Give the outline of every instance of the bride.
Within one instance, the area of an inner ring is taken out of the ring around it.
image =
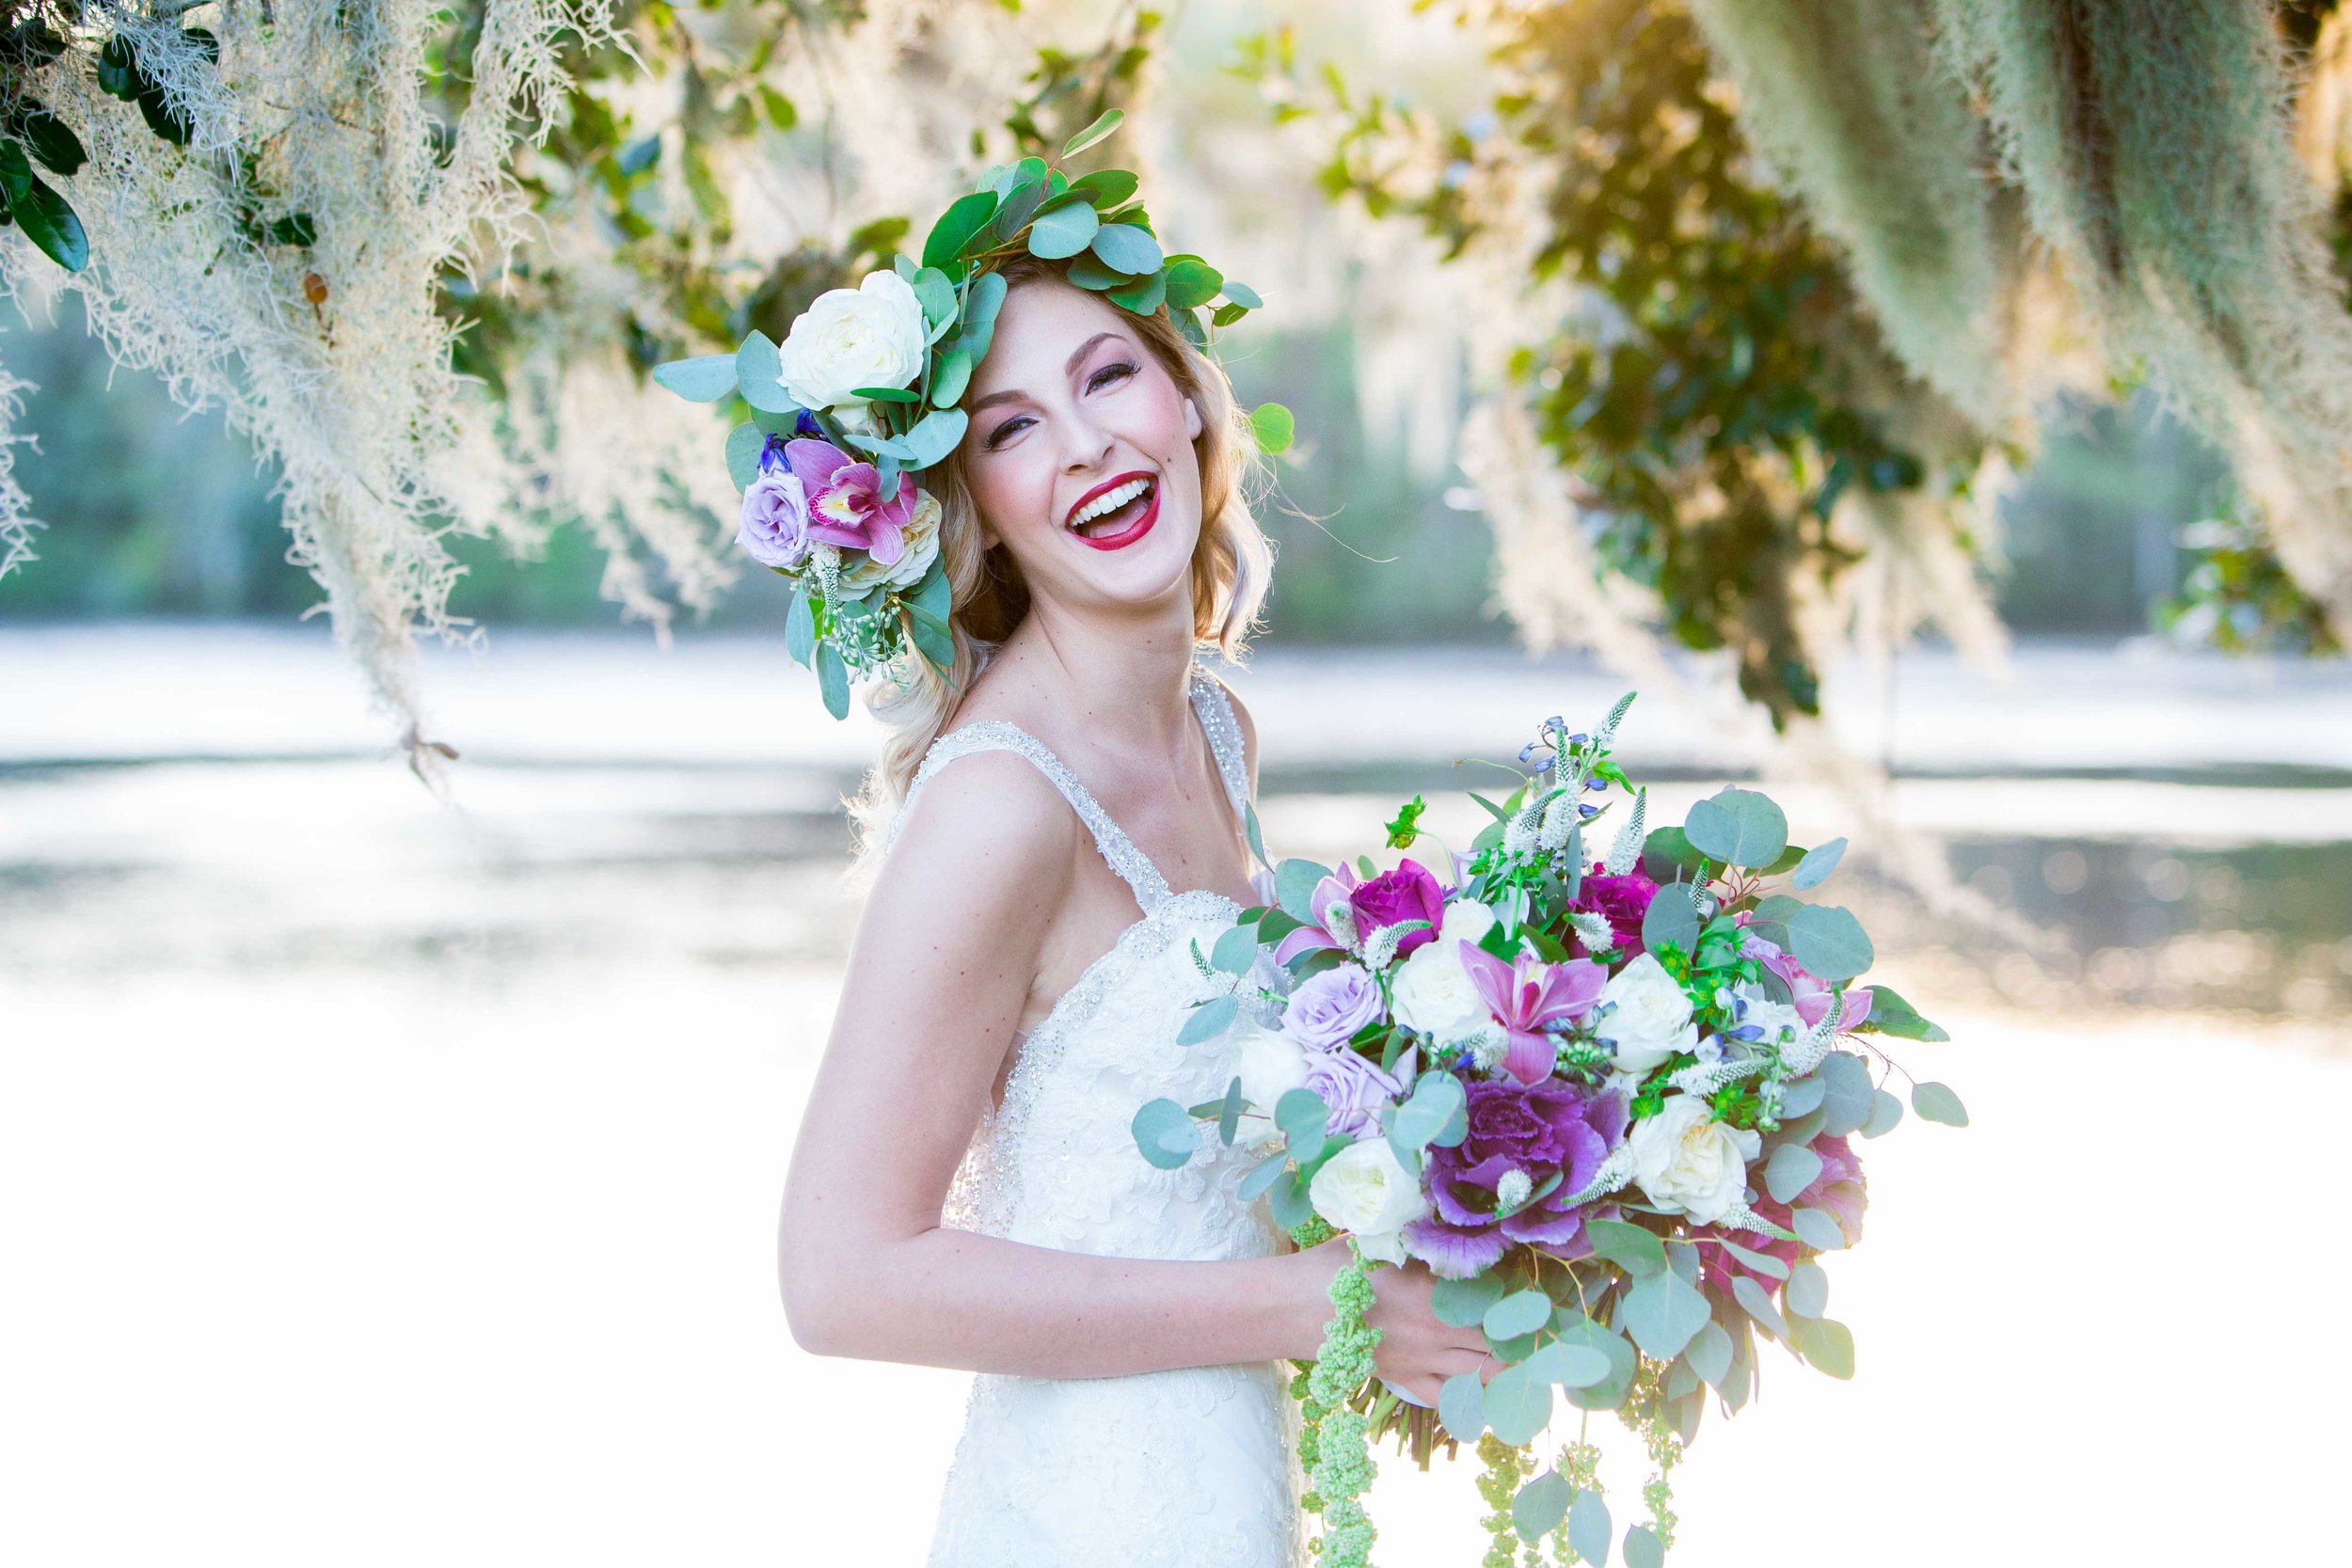
[[[1195,654],[1240,649],[1264,594],[1271,555],[1241,493],[1249,440],[1221,371],[1185,341],[1165,311],[1136,316],[1066,280],[1063,262],[1014,260],[994,337],[962,400],[971,420],[958,450],[925,479],[944,503],[940,546],[953,587],[956,657],[946,677],[925,667],[878,712],[893,728],[861,806],[871,882],[823,1061],[799,1132],[781,1213],[779,1269],[790,1332],[811,1353],[968,1370],[977,1374],[930,1549],[933,1568],[1287,1568],[1304,1561],[1287,1365],[1315,1354],[1345,1242],[1296,1252],[1263,1207],[1235,1194],[1252,1155],[1215,1143],[1171,1172],[1146,1164],[1129,1133],[1135,1110],[1158,1095],[1189,1104],[1221,1096],[1234,1068],[1219,1043],[1179,1045],[1176,1033],[1208,984],[1191,958],[1271,882],[1251,877],[1244,821],[1258,756],[1251,719]],[[1425,1265],[1376,1270],[1377,1370],[1406,1395],[1433,1404],[1440,1382],[1486,1361],[1481,1334],[1438,1322]]]

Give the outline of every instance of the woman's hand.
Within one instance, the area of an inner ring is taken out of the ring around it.
[[[1366,1315],[1367,1324],[1382,1334],[1374,1353],[1375,1369],[1387,1384],[1434,1408],[1443,1382],[1463,1372],[1478,1372],[1484,1381],[1502,1369],[1477,1325],[1456,1328],[1440,1322],[1431,1304],[1437,1278],[1423,1262],[1413,1260],[1401,1267],[1375,1263],[1369,1272],[1375,1300]],[[1315,1285],[1317,1310],[1312,1330],[1316,1343],[1331,1315],[1327,1295],[1328,1285],[1351,1258],[1346,1237],[1338,1237],[1298,1255]]]

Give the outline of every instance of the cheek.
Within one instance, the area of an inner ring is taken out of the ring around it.
[[[1025,532],[1033,523],[1045,517],[1053,496],[1055,476],[1051,461],[1038,456],[1042,444],[1031,440],[1011,451],[992,454],[982,453],[965,467],[966,482],[980,514],[993,525],[999,534]]]

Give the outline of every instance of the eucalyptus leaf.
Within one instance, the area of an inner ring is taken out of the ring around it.
[[[1948,1040],[1950,1037],[1943,1028],[1925,1019],[1899,993],[1887,987],[1874,983],[1871,989],[1873,1004],[1870,1013],[1857,1027],[1861,1030],[1931,1043]]]
[[[1221,973],[1236,975],[1246,974],[1254,964],[1259,946],[1258,933],[1254,927],[1236,925],[1220,934],[1213,947],[1210,957],[1211,965]]]
[[[1233,1022],[1238,1009],[1236,999],[1230,995],[1215,997],[1194,1010],[1177,1033],[1176,1043],[1183,1046],[1198,1044],[1222,1035]]]
[[[1277,1225],[1287,1230],[1313,1217],[1314,1212],[1303,1174],[1295,1170],[1286,1170],[1282,1178],[1274,1183],[1270,1192],[1270,1207]]]
[[[1739,1304],[1755,1322],[1784,1340],[1788,1338],[1789,1329],[1768,1293],[1755,1279],[1743,1275],[1734,1277],[1734,1295]]]
[[[1138,178],[1134,172],[1120,169],[1105,169],[1085,175],[1073,182],[1069,188],[1101,211],[1114,210],[1134,196],[1138,184]]]
[[[1159,270],[1131,283],[1106,291],[1106,297],[1125,309],[1139,315],[1149,315],[1158,310],[1165,301],[1167,276],[1165,270]]]
[[[1532,1333],[1549,1323],[1553,1308],[1550,1297],[1539,1290],[1523,1290],[1502,1297],[1486,1309],[1481,1325],[1490,1341],[1516,1338]]]
[[[1825,881],[1836,869],[1848,846],[1848,840],[1841,836],[1808,850],[1790,875],[1791,885],[1800,889],[1811,889]]]
[[[1514,1497],[1511,1511],[1514,1527],[1523,1542],[1533,1544],[1557,1528],[1565,1516],[1576,1488],[1555,1469],[1548,1469],[1522,1485]]]
[[[1843,1250],[1847,1244],[1844,1233],[1834,1215],[1820,1208],[1806,1207],[1793,1211],[1790,1227],[1804,1244],[1824,1252]]]
[[[1659,887],[1649,903],[1643,921],[1642,938],[1645,948],[1653,952],[1672,945],[1687,955],[1695,951],[1701,927],[1691,883],[1670,881]]]
[[[1597,1384],[1565,1389],[1565,1400],[1576,1408],[1588,1411],[1615,1409],[1624,1402],[1638,1370],[1639,1356],[1629,1340],[1577,1313],[1554,1321],[1560,1339],[1566,1344],[1585,1346],[1604,1354],[1611,1361],[1611,1375]]]
[[[1312,894],[1321,881],[1332,875],[1329,868],[1314,862],[1295,858],[1283,860],[1276,867],[1276,895],[1279,907],[1306,925],[1322,927],[1322,913],[1311,908]]]
[[[1710,1320],[1692,1339],[1685,1353],[1687,1362],[1705,1383],[1712,1386],[1720,1386],[1732,1365],[1733,1350],[1731,1338],[1720,1325]]]
[[[1432,1291],[1432,1308],[1442,1323],[1454,1327],[1466,1327],[1481,1323],[1487,1309],[1501,1299],[1505,1288],[1502,1280],[1492,1275],[1477,1275],[1460,1280],[1438,1280]]]
[[[1757,1251],[1725,1240],[1719,1243],[1726,1252],[1752,1270],[1776,1280],[1786,1280],[1790,1275],[1789,1266],[1772,1254]]]
[[[1788,1311],[1798,1317],[1818,1319],[1825,1313],[1829,1283],[1827,1273],[1819,1263],[1808,1260],[1797,1264],[1790,1273],[1783,1292],[1783,1302]]]
[[[1157,274],[1162,264],[1162,253],[1156,240],[1143,228],[1130,223],[1106,223],[1099,228],[1089,243],[1089,250],[1105,265],[1134,277]]]
[[[1875,957],[1871,942],[1855,916],[1840,906],[1808,905],[1788,917],[1791,954],[1802,967],[1816,977],[1832,983],[1854,978],[1867,971]]]
[[[1241,1202],[1249,1203],[1271,1189],[1285,1173],[1289,1163],[1288,1151],[1278,1151],[1261,1160],[1243,1179],[1236,1190]]]
[[[918,607],[910,604],[909,609],[912,635],[919,653],[934,669],[945,674],[951,671],[954,660],[953,634],[948,626],[927,613]]]
[[[951,408],[959,402],[969,383],[974,362],[969,350],[956,346],[940,355],[934,364],[929,398],[934,408]]]
[[[1963,1104],[1955,1092],[1943,1083],[1931,1081],[1915,1084],[1911,1094],[1913,1109],[1924,1119],[1956,1127],[1968,1126],[1968,1117]]]
[[[963,410],[953,408],[938,408],[928,414],[906,434],[902,440],[907,451],[906,460],[912,467],[927,467],[944,459],[962,438],[968,424],[968,417]]]
[[[724,449],[724,459],[730,477],[739,492],[744,491],[758,473],[760,457],[764,450],[767,436],[754,424],[746,423],[735,427],[728,436]]]
[[[1531,1376],[1572,1389],[1590,1387],[1606,1380],[1613,1371],[1612,1359],[1603,1352],[1592,1346],[1555,1338],[1543,1344],[1522,1359]]]
[[[1130,1128],[1138,1148],[1147,1162],[1160,1169],[1177,1169],[1185,1164],[1200,1143],[1199,1129],[1191,1117],[1175,1101],[1163,1097],[1147,1101],[1134,1116]]]
[[[1613,1546],[1613,1527],[1605,1499],[1597,1491],[1580,1489],[1571,1506],[1568,1517],[1569,1544],[1582,1560],[1594,1568],[1605,1568]]]
[[[1818,1072],[1800,1079],[1789,1080],[1784,1083],[1778,1115],[1784,1123],[1807,1116],[1821,1104],[1828,1088],[1828,1081]]]
[[[1062,204],[1040,214],[1030,227],[1027,243],[1031,255],[1051,260],[1068,259],[1088,250],[1100,228],[1100,217],[1095,208],[1082,200]]]
[[[1447,1379],[1440,1386],[1438,1407],[1439,1420],[1449,1434],[1460,1443],[1474,1444],[1486,1429],[1484,1407],[1485,1385],[1479,1372],[1462,1372]]]
[[[996,192],[983,190],[965,195],[950,205],[934,225],[925,242],[922,265],[945,270],[954,265],[971,241],[988,228],[998,208],[1001,198]]]
[[[837,720],[846,719],[849,705],[849,674],[841,656],[830,641],[818,644],[815,652],[816,669],[825,707]]]
[[[1905,1116],[1903,1102],[1898,1096],[1881,1088],[1873,1091],[1873,1109],[1868,1118],[1858,1131],[1866,1138],[1877,1138],[1895,1129]]]
[[[1168,298],[1171,309],[1189,310],[1209,303],[1221,290],[1224,282],[1221,273],[1197,256],[1184,256],[1170,259],[1168,265]]]
[[[1666,1271],[1666,1254],[1659,1238],[1645,1227],[1621,1221],[1594,1219],[1587,1222],[1585,1229],[1596,1254],[1614,1263],[1639,1280]]]
[[[788,657],[804,665],[809,663],[815,645],[815,630],[813,606],[806,587],[796,589],[787,614],[786,632],[786,647]]]
[[[1638,1525],[1629,1528],[1624,1539],[1623,1553],[1627,1568],[1662,1568],[1664,1560],[1664,1547],[1656,1533],[1646,1525]]]
[[[736,380],[741,395],[752,407],[774,414],[798,415],[799,406],[782,386],[780,358],[776,344],[755,329],[748,335],[736,356]]]
[[[1775,1149],[1766,1164],[1763,1175],[1765,1187],[1774,1200],[1785,1204],[1792,1202],[1820,1177],[1824,1163],[1810,1148],[1793,1144],[1784,1144]]]
[[[1533,1441],[1548,1424],[1553,1409],[1552,1385],[1531,1376],[1523,1365],[1506,1367],[1486,1383],[1484,1397],[1484,1418],[1499,1440],[1516,1447]]]
[[[1619,1322],[1647,1357],[1664,1362],[1679,1354],[1709,1319],[1710,1309],[1705,1294],[1670,1268],[1635,1280],[1623,1300]]]
[[[712,355],[665,362],[655,366],[651,373],[656,383],[693,403],[713,403],[729,396],[736,390],[737,355]]]
[[[1818,1071],[1827,1086],[1820,1109],[1822,1117],[1821,1133],[1839,1137],[1861,1128],[1874,1112],[1876,1091],[1870,1080],[1867,1065],[1851,1052],[1838,1051],[1828,1054]]]
[[[1808,1363],[1828,1375],[1841,1379],[1851,1379],[1854,1370],[1854,1347],[1851,1330],[1841,1323],[1824,1318],[1800,1318],[1796,1325],[1796,1348]]]
[[[1714,796],[1694,803],[1685,819],[1684,832],[1691,845],[1710,859],[1729,864],[1754,868],[1768,867],[1788,847],[1788,818],[1778,805],[1761,793],[1729,786]]]
[[[1293,1154],[1304,1158],[1319,1151],[1328,1134],[1328,1109],[1325,1101],[1311,1089],[1296,1087],[1284,1092],[1274,1108],[1274,1119],[1284,1134]]]
[[[1692,844],[1681,828],[1669,826],[1653,830],[1645,837],[1641,867],[1651,879],[1661,884],[1696,879],[1703,856]]]
[[[1116,132],[1124,119],[1123,111],[1114,108],[1104,112],[1087,127],[1064,144],[1059,156],[1067,159],[1096,145]]]

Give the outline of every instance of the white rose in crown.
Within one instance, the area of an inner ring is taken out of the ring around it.
[[[849,408],[863,417],[866,401],[852,395],[857,388],[905,388],[922,374],[928,346],[925,314],[911,286],[894,271],[882,269],[868,274],[857,289],[836,289],[822,293],[794,322],[780,350],[782,384],[796,403],[809,409]]]
[[[1399,1266],[1407,1260],[1401,1235],[1404,1226],[1425,1216],[1429,1211],[1418,1177],[1402,1165],[1385,1137],[1373,1136],[1347,1147],[1323,1164],[1309,1184],[1309,1197],[1316,1212],[1335,1227],[1353,1233],[1362,1256]]]
[[[1596,1037],[1613,1048],[1613,1065],[1624,1071],[1645,1073],[1668,1060],[1672,1055],[1695,1049],[1697,1033],[1689,995],[1654,957],[1645,952],[1610,978],[1602,991]]]
[[[1756,1131],[1737,1129],[1714,1119],[1709,1103],[1695,1095],[1678,1094],[1667,1098],[1658,1114],[1634,1123],[1629,1134],[1635,1180],[1656,1207],[1687,1215],[1695,1225],[1714,1224],[1745,1197],[1747,1164],[1760,1153],[1761,1138]]]
[[[1253,1148],[1279,1141],[1282,1134],[1272,1119],[1272,1113],[1284,1092],[1306,1085],[1309,1064],[1304,1050],[1289,1036],[1264,1028],[1244,1015],[1230,1028],[1228,1037],[1232,1042],[1226,1077],[1239,1076],[1242,1095],[1261,1116],[1245,1116],[1237,1127],[1236,1143]]]
[[[1488,1020],[1488,1007],[1460,957],[1459,941],[1479,942],[1495,922],[1491,909],[1474,899],[1459,899],[1445,907],[1438,938],[1418,946],[1398,967],[1391,981],[1392,1012],[1398,1023],[1443,1041],[1454,1041]]]
[[[911,589],[921,582],[938,553],[940,526],[945,509],[934,495],[918,488],[915,502],[902,532],[904,552],[897,562],[884,565],[865,552],[859,551],[855,562],[843,570],[840,578],[852,594],[862,594],[878,583],[899,589]]]

